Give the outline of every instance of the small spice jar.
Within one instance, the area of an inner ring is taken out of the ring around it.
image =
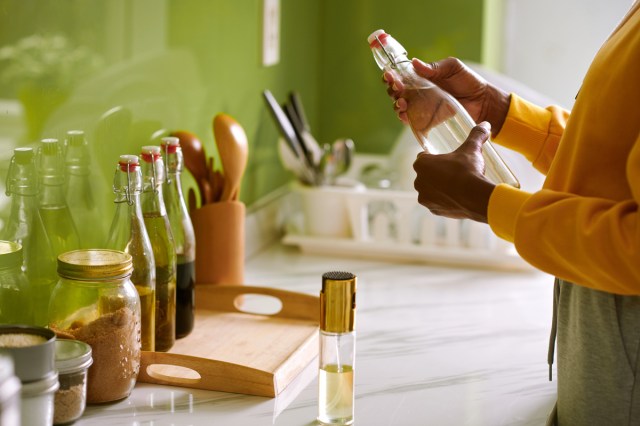
[[[87,381],[87,403],[103,403],[119,400],[127,397],[135,385],[140,366],[141,344],[140,298],[130,279],[132,272],[132,259],[130,255],[120,251],[99,249],[73,251],[61,254],[58,258],[58,274],[60,278],[52,293],[49,309],[49,327],[57,333],[58,337],[82,341],[91,346],[93,363],[89,369]]]
[[[0,354],[0,425],[5,426],[20,426],[20,380],[14,375],[12,359],[8,356]]]
[[[15,373],[21,382],[21,400],[20,409],[21,425],[51,425],[53,421],[53,405],[54,395],[58,387],[58,375],[54,365],[54,354],[56,337],[52,330],[40,327],[21,325],[0,325],[0,350],[12,357]]]
[[[61,425],[70,423],[81,417],[85,409],[86,404],[87,374],[89,368],[92,363],[92,352],[91,347],[87,344],[78,340],[58,339],[56,343],[55,365],[59,375],[59,382],[60,386],[55,395],[54,408],[54,425]]]

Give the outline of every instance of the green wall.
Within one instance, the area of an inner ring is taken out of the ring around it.
[[[406,0],[397,4],[379,0],[324,0],[321,37],[322,71],[320,82],[320,120],[321,136],[324,141],[331,141],[339,137],[352,137],[359,152],[387,153],[401,129],[401,124],[396,118],[381,79],[382,74],[374,62],[366,41],[370,33],[378,29],[384,29],[401,43],[407,49],[409,56],[431,61],[451,56],[479,61],[481,52],[482,2],[470,0]]]
[[[268,87],[281,102],[292,88],[300,93],[317,140],[325,143],[340,137],[351,137],[360,152],[385,153],[400,130],[365,39],[374,30],[382,27],[403,43],[411,55],[431,60],[452,55],[479,61],[481,57],[483,3],[471,0],[405,0],[399,8],[379,0],[281,0],[281,48],[279,65],[264,67],[261,62],[262,0],[0,0],[0,49],[33,34],[63,34],[72,47],[82,46],[98,58],[93,68],[53,60],[42,72],[63,70],[47,81],[25,75],[21,81],[0,81],[0,98],[15,99],[25,92],[23,86],[36,86],[22,102],[32,111],[40,109],[40,125],[32,125],[30,135],[24,123],[14,121],[8,110],[0,116],[0,173],[4,182],[9,157],[15,146],[31,144],[43,137],[61,137],[67,129],[82,128],[87,132],[92,146],[98,179],[104,180],[105,214],[111,214],[111,178],[118,154],[138,153],[141,145],[149,144],[154,131],[185,129],[197,133],[211,156],[216,154],[210,121],[217,112],[227,112],[243,125],[250,141],[250,159],[240,198],[249,205],[293,178],[280,164],[276,147],[277,131],[264,105],[261,92]],[[194,185],[187,174],[184,186]],[[7,65],[6,61],[0,64],[0,75]],[[1,201],[0,208],[6,210],[6,200]]]

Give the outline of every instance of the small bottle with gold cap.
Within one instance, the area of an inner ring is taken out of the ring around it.
[[[336,271],[323,274],[322,279],[322,290],[320,294],[320,339],[319,362],[319,408],[318,421],[325,425],[349,425],[353,423],[354,413],[354,381],[355,359],[355,340],[356,276],[348,272]]]

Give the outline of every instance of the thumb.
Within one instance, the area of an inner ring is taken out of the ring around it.
[[[472,128],[472,129],[464,143],[458,148],[465,151],[480,151],[484,143],[488,140],[491,133],[491,126],[489,122],[483,121]]]
[[[428,79],[432,78],[437,75],[437,68],[432,64],[428,64],[421,60],[416,58],[412,58],[412,64],[417,74],[423,77]]]

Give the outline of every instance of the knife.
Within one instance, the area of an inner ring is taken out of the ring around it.
[[[296,91],[292,91],[289,95],[289,99],[297,115],[302,126],[306,131],[310,132],[310,126],[306,116],[300,96]]]
[[[302,143],[298,138],[291,123],[282,109],[269,90],[265,90],[263,93],[264,98],[283,138],[291,150],[295,155],[304,165],[304,179],[312,183],[316,183],[317,177],[314,171],[313,164],[309,163],[307,158],[305,155],[301,145]]]
[[[290,122],[293,128],[297,138],[300,143],[301,150],[306,159],[306,163],[312,165],[315,169],[317,164],[314,160],[313,155],[308,147],[305,140],[305,136],[303,126],[299,119],[293,106],[286,103],[282,105],[282,108]]]
[[[317,172],[317,170],[323,154],[323,150],[311,133],[309,124],[305,114],[301,99],[295,90],[289,93],[290,115],[296,117],[292,121],[297,132],[303,148],[311,164],[313,164]]]

